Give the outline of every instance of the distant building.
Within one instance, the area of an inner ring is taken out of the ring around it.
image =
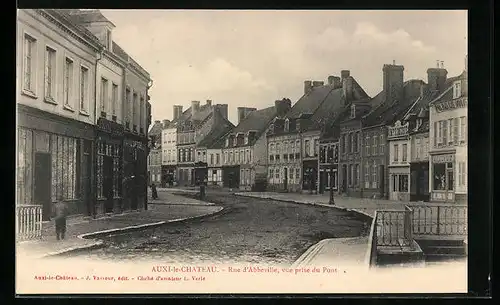
[[[224,137],[224,144],[222,149],[223,183],[224,187],[239,188],[243,190],[250,190],[255,187],[256,183],[265,179],[267,171],[266,152],[266,133],[271,120],[280,114],[285,112],[289,109],[290,105],[287,101],[276,101],[274,106],[257,110],[254,108],[242,107],[238,108],[238,124]]]
[[[174,116],[172,121],[164,120],[163,129],[161,133],[162,150],[161,165],[162,184],[164,187],[169,185],[173,185],[177,179],[177,163],[178,159],[177,154],[177,126],[176,124],[178,119],[182,113],[182,106],[174,105]]]
[[[437,79],[436,84],[442,84],[444,91],[435,99],[431,102],[430,111],[430,173],[429,186],[431,190],[431,201],[446,202],[467,202],[467,145],[468,141],[467,130],[468,88],[467,69],[460,76],[447,80],[445,75]]]
[[[153,183],[158,186],[162,185],[162,178],[161,174],[162,162],[162,139],[161,137],[163,129],[163,124],[160,120],[156,120],[152,126],[148,133],[149,141],[149,153],[147,158],[148,178],[148,183],[149,185]]]

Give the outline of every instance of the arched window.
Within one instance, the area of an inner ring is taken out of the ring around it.
[[[284,131],[287,132],[289,131],[289,120],[288,118],[285,120]]]

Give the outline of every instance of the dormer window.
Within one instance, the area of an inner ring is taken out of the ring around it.
[[[245,134],[244,145],[248,145],[249,139],[249,135],[247,134],[246,136]]]
[[[460,97],[461,95],[461,83],[462,82],[458,81],[453,84],[453,98],[456,99]]]
[[[286,132],[290,131],[289,130],[289,125],[290,123],[288,117],[285,121],[284,130]]]
[[[351,118],[355,118],[356,114],[356,107],[353,103],[353,105],[351,105],[351,111],[350,116]]]
[[[228,147],[229,147],[229,138],[226,138],[225,143],[226,141],[225,146]]]
[[[270,132],[274,132],[274,123],[271,123],[270,126],[269,130],[270,128]]]

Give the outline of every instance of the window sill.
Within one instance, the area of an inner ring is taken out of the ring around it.
[[[25,89],[22,90],[22,95],[24,95],[34,99],[38,99],[38,98],[37,94],[29,90]]]
[[[75,112],[75,111],[71,106],[67,105],[63,105],[63,109],[64,109],[71,112]]]
[[[56,105],[57,105],[57,102],[51,97],[45,97],[44,100],[44,102],[49,104]]]
[[[80,110],[79,113],[81,115],[89,117],[91,115],[89,113],[83,110]]]

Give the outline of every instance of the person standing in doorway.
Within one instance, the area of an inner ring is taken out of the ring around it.
[[[152,199],[158,199],[157,189],[155,183],[152,183],[151,185]]]
[[[63,202],[62,198],[59,198],[57,202],[54,204],[55,226],[56,236],[57,240],[64,240],[66,231],[66,221],[67,215],[68,213],[66,204]]]

